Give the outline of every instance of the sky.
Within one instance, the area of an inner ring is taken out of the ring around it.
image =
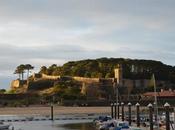
[[[9,89],[11,80],[18,78],[13,74],[16,67],[20,64],[26,64],[28,63],[35,66],[35,71],[38,71],[40,67],[44,65],[48,66],[52,64],[56,64],[61,65],[69,61],[75,60],[90,59],[105,57],[143,59],[149,59],[161,61],[166,64],[175,66],[175,5],[175,0],[0,0],[0,88]]]

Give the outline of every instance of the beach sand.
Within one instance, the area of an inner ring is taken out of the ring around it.
[[[30,115],[34,114],[43,115],[50,115],[51,109],[51,107],[47,106],[32,106],[28,107],[0,107],[0,115]],[[110,114],[111,113],[111,109],[109,105],[109,107],[72,107],[58,106],[54,106],[54,114],[102,114],[106,113]],[[128,112],[128,107],[125,107],[124,111]],[[135,111],[135,107],[132,107],[132,111]],[[140,110],[145,109],[145,107],[141,108],[140,109]],[[121,113],[121,109],[120,107],[120,111]]]
[[[35,107],[1,107],[0,110],[0,115],[30,115],[34,114],[43,115],[49,115],[50,113],[51,108],[49,107],[44,107],[39,106]],[[110,113],[110,107],[70,107],[58,106],[54,106],[54,114],[80,114],[78,113],[83,114],[89,114],[94,113],[98,114],[103,113]]]

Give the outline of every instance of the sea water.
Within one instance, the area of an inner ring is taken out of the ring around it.
[[[14,130],[96,130],[92,122],[92,120],[65,120],[67,121],[63,120],[60,120],[56,121],[31,121],[17,122],[13,122],[10,124],[14,126]]]

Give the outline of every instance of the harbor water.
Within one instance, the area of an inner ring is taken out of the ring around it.
[[[65,114],[63,115],[59,115],[55,116],[55,120],[54,121],[50,120],[50,118],[49,116],[33,115],[28,116],[26,115],[21,116],[9,115],[0,115],[0,121],[4,122],[5,124],[9,124],[15,128],[12,130],[97,130],[95,127],[94,123],[93,125],[93,120],[99,116],[99,114]],[[173,123],[174,116],[171,116],[175,114],[173,112],[170,116],[171,117],[170,119]],[[165,118],[164,115],[161,115],[162,118]],[[149,128],[144,128],[144,130],[147,129]],[[174,124],[172,124],[170,125],[174,126]],[[12,127],[10,128],[11,130],[12,128]]]
[[[21,116],[17,115],[0,115],[0,121],[4,122],[6,124],[11,124],[11,130],[13,126],[14,128],[14,130],[96,130],[94,125],[93,124],[93,119],[99,116],[98,114],[69,114],[65,115],[55,115],[55,119],[54,121],[50,120],[50,118],[49,116],[33,115],[25,115]]]
[[[18,122],[12,122],[13,127],[14,125],[14,130],[96,130],[92,122],[92,120],[86,120],[80,121],[74,120],[68,121],[70,120],[63,121],[64,120],[60,121],[34,121]]]

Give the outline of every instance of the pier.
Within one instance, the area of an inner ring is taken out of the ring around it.
[[[160,108],[158,108],[162,110],[161,111],[158,115],[156,115],[155,110],[153,104],[149,103],[148,106],[144,107],[137,103],[134,105],[133,105],[129,102],[128,104],[124,104],[123,102],[119,103],[111,103],[111,117],[114,119],[124,121],[128,121],[128,122],[130,126],[134,126],[142,128],[144,130],[175,130],[175,108],[171,107],[170,104],[166,103]],[[118,107],[118,109],[117,111],[113,111],[114,107],[115,108]],[[118,117],[114,116],[112,115],[119,115]],[[124,107],[125,105],[125,109]]]

